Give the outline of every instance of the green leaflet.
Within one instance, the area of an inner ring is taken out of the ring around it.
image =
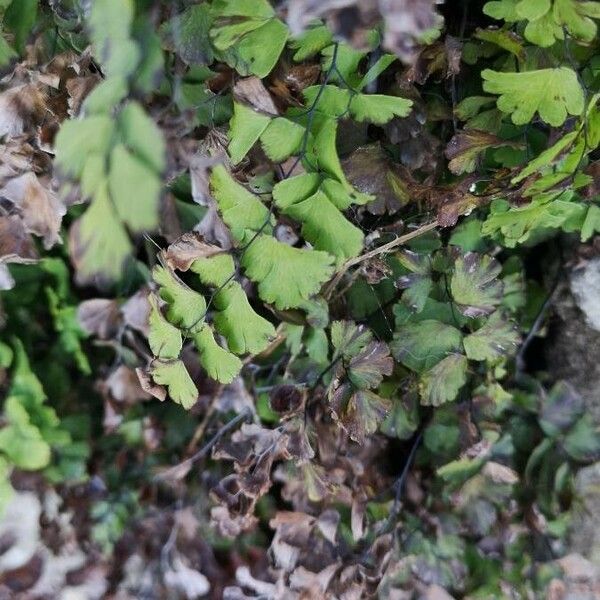
[[[97,190],[89,208],[73,225],[70,232],[70,247],[77,270],[79,278],[83,280],[115,281],[120,278],[125,260],[129,257],[132,247],[124,227],[117,217],[113,206],[110,200],[106,183],[102,183]]]
[[[528,123],[537,111],[544,121],[553,126],[559,126],[563,124],[568,114],[577,116],[582,114],[584,107],[584,95],[576,74],[572,69],[564,67],[553,69],[545,69],[516,73],[501,72],[485,69],[481,74],[484,80],[483,87],[486,92],[500,95],[497,103],[499,110],[511,114],[512,122],[518,125]]]
[[[522,19],[535,20],[545,15],[550,9],[552,4],[552,0],[528,0],[527,2],[520,0],[516,6],[517,15]]]
[[[360,230],[348,221],[323,192],[319,190],[315,194],[288,207],[284,213],[303,223],[302,230],[303,237],[307,240],[318,250],[324,250],[337,257],[340,263],[359,254],[363,246],[364,236]]]
[[[267,156],[274,162],[281,162],[293,154],[296,154],[301,148],[305,134],[305,128],[294,122],[282,117],[278,117],[273,119],[260,136],[262,146]]]
[[[127,79],[123,76],[119,75],[108,78],[97,85],[86,98],[83,104],[82,111],[85,115],[106,114],[107,110],[117,105],[126,97],[128,90]]]
[[[517,35],[510,31],[495,29],[497,28],[483,29],[480,28],[475,32],[474,37],[478,39],[492,43],[509,52],[522,61],[525,59],[526,55],[521,38]]]
[[[125,149],[123,145],[119,144],[112,151],[110,156],[109,185],[110,194],[120,218],[133,232],[155,229],[158,224],[158,206],[160,193],[162,185],[160,180],[154,172]]]
[[[326,177],[321,184],[322,189],[336,207],[341,210],[349,208],[352,204],[363,205],[367,204],[375,199],[375,195],[359,192],[353,188],[346,182],[341,182]]]
[[[91,367],[82,347],[82,340],[87,337],[86,333],[81,329],[77,320],[76,307],[64,303],[52,287],[46,287],[45,291],[48,298],[49,309],[54,321],[54,326],[59,338],[59,345],[66,353],[72,357],[79,370],[86,375],[91,375]]]
[[[53,407],[46,404],[46,395],[38,379],[32,370],[24,347],[20,340],[15,339],[13,344],[14,350],[14,367],[12,381],[4,407],[4,416],[7,422],[0,432],[0,448],[14,465],[24,470],[36,470],[44,468],[49,464],[52,450],[60,453],[73,442],[68,431],[62,428],[61,423]],[[58,475],[64,479],[63,473],[59,472]],[[85,460],[85,449],[82,455]]]
[[[296,62],[300,62],[315,55],[326,47],[330,45],[332,41],[332,36],[330,30],[324,25],[318,23],[306,29],[301,35],[290,41],[290,46],[295,52],[293,57]]]
[[[9,425],[0,429],[0,449],[9,459],[13,464],[22,469],[29,470],[37,470],[45,467],[50,463],[51,450],[49,445],[43,438],[39,429],[31,424],[28,413],[15,396],[10,396],[4,404],[4,413]]]
[[[597,2],[577,0],[502,0],[487,3],[484,7],[484,13],[494,18],[512,22],[527,20],[528,22],[524,32],[527,39],[531,42],[543,47],[552,46],[555,40],[564,40],[564,30],[570,36],[583,42],[589,43],[595,38],[597,29],[594,19],[600,19],[600,11]]]
[[[168,320],[175,325],[192,333],[196,332],[202,327],[206,312],[206,303],[202,295],[188,287],[176,277],[172,271],[162,266],[156,266],[153,270],[153,280],[160,285],[160,297],[168,303],[167,314]]]
[[[342,183],[346,184],[346,178],[343,172],[336,147],[337,125],[337,121],[333,119],[327,119],[316,136],[314,144],[314,149],[320,169],[335,179]]]
[[[105,156],[110,146],[114,131],[114,123],[109,116],[93,116],[80,120],[64,121],[56,137],[55,143],[56,163],[62,172],[70,177],[77,178],[81,177],[87,161],[90,156]]]
[[[501,281],[497,279],[501,269],[500,264],[494,259],[489,256],[470,252],[463,257],[459,257],[456,261],[450,284],[452,298],[459,306],[464,315],[470,317],[475,317],[491,313],[501,302],[503,287]]]
[[[90,208],[75,224],[71,232],[71,243],[80,282],[101,281],[107,283],[118,280],[132,247],[123,224],[133,232],[154,229],[158,224],[158,206],[162,184],[158,176],[165,166],[165,145],[161,132],[137,102],[129,102],[114,115],[114,109],[126,97],[132,74],[138,68],[140,85],[149,78],[153,79],[162,68],[162,55],[152,50],[152,44],[157,44],[153,33],[148,31],[141,46],[147,51],[143,58],[139,47],[131,38],[135,7],[132,0],[99,0],[93,3],[88,23],[95,54],[102,67],[105,78],[87,97],[83,108],[87,118],[64,122],[56,138],[56,163],[64,173],[74,179],[80,179],[83,193],[94,198]]]
[[[228,152],[233,164],[238,164],[246,155],[257,141],[261,135],[269,125],[271,117],[256,111],[250,107],[234,101],[234,111],[230,123]]]
[[[321,286],[333,273],[333,257],[324,252],[294,248],[278,241],[274,238],[260,233],[253,243],[248,246],[242,257],[241,263],[248,277],[257,284],[260,296],[264,301],[274,305],[279,309],[298,307],[301,303],[319,290]]]
[[[366,56],[366,52],[354,48],[350,45],[343,42],[337,43],[336,64],[336,69],[330,74],[330,80],[344,87],[348,86],[352,89],[357,88],[360,84],[361,78],[358,72],[360,64]],[[322,68],[326,71],[330,69],[332,64],[335,51],[334,45],[330,45],[323,49],[322,54]],[[377,44],[377,37],[371,38],[373,44]]]
[[[501,357],[511,353],[515,350],[519,339],[518,334],[513,324],[502,317],[501,313],[497,312],[491,315],[485,324],[473,333],[464,337],[463,342],[466,356],[471,360],[484,361],[493,361]]]
[[[563,136],[553,145],[542,152],[535,158],[528,163],[510,182],[517,183],[525,179],[537,171],[541,171],[545,169],[549,169],[553,167],[556,161],[560,159],[577,139],[580,134],[580,131],[573,131]]]
[[[305,89],[303,93],[306,102],[309,107],[315,107],[321,113],[334,118],[339,118],[348,113],[350,102],[352,95],[350,91],[330,84],[322,86],[311,86]]]
[[[281,162],[299,150],[303,142],[305,131],[304,127],[285,118],[281,117],[268,116],[240,103],[234,102],[234,113],[230,123],[229,137],[230,141],[228,149],[232,163],[237,164],[242,160],[259,139],[264,150],[268,157],[275,162]]]
[[[398,326],[391,347],[392,353],[396,359],[414,371],[421,372],[431,368],[450,353],[457,352],[462,349],[462,333],[454,327],[445,324],[439,321],[427,319],[419,322]]]
[[[38,16],[38,4],[37,0],[13,0],[8,7],[4,14],[3,23],[5,27],[14,33],[14,44],[18,52],[22,54],[25,49],[25,44],[36,23]],[[0,10],[0,20],[2,18]],[[0,64],[2,63],[0,58]]]
[[[173,401],[187,409],[191,408],[196,402],[198,398],[198,391],[187,370],[181,360],[169,360],[155,359],[150,366],[150,374],[155,384],[166,386],[169,395]]]
[[[151,310],[149,317],[149,331],[148,340],[150,348],[155,356],[165,359],[174,359],[178,357],[182,348],[182,337],[180,331],[163,316],[158,305],[157,300],[153,295],[149,295],[149,299]]]
[[[230,254],[223,253],[215,256],[195,260],[192,264],[190,268],[193,272],[197,273],[204,284],[215,287],[219,287],[225,285],[235,273],[235,266],[233,258]]]
[[[213,332],[209,326],[205,325],[199,332],[194,335],[194,342],[199,354],[200,362],[210,377],[223,383],[229,383],[240,373],[242,366],[242,362],[235,355],[223,348],[215,341]]]
[[[558,26],[564,27],[571,36],[584,42],[592,42],[595,38],[597,34],[597,26],[593,19],[600,19],[600,7],[597,2],[590,1],[568,0],[554,0],[553,11],[553,17]]]
[[[250,305],[243,289],[239,283],[232,281],[215,295],[214,302],[218,311],[214,317],[214,326],[227,340],[230,350],[236,354],[243,354],[248,353],[257,354],[264,350],[275,333],[273,325],[263,318],[256,314]]]
[[[321,181],[321,177],[316,173],[306,173],[301,175],[296,176],[285,179],[279,182],[274,186],[272,194],[274,200],[278,208],[284,211],[292,205],[305,199],[315,193]]]
[[[133,73],[141,57],[139,49],[135,43],[130,39],[130,30],[134,15],[134,5],[133,0],[97,0],[92,7],[89,22],[92,40],[95,50],[95,55],[102,64],[107,77],[118,76],[127,76]]]
[[[159,31],[164,46],[174,51],[188,64],[209,64],[213,62],[214,54],[210,41],[209,32],[213,19],[208,2],[190,6],[161,25]]]
[[[257,197],[235,181],[223,165],[218,165],[213,169],[210,180],[211,191],[217,203],[224,222],[230,227],[233,237],[240,242],[245,240],[247,230],[258,232],[266,228],[271,219],[269,211]]]
[[[334,321],[331,326],[330,335],[332,344],[335,350],[333,357],[335,359],[342,356],[347,359],[351,358],[356,355],[372,340],[373,334],[369,329],[363,326],[357,326],[353,321]]]
[[[587,211],[585,219],[581,227],[581,241],[584,242],[588,241],[594,234],[600,232],[600,208],[596,205],[590,205]]]
[[[3,68],[10,64],[11,61],[17,57],[17,53],[8,43],[4,38],[2,34],[2,30],[0,27],[0,67]]]
[[[573,231],[582,228],[582,236],[591,230],[587,229],[583,233],[583,227],[587,214],[585,205],[572,201],[564,200],[560,197],[549,201],[539,196],[528,204],[520,207],[510,207],[505,201],[497,201],[492,204],[490,214],[482,226],[482,234],[487,235],[501,235],[503,243],[508,247],[514,247],[519,244],[527,243],[541,239],[551,231],[561,229],[565,231]],[[588,226],[592,223],[588,221]]]
[[[443,359],[432,368],[424,373],[421,377],[419,385],[419,391],[422,405],[437,406],[455,399],[459,391],[466,382],[467,358],[460,354],[454,353]]]
[[[351,99],[349,108],[351,113],[358,122],[365,121],[379,125],[385,124],[396,116],[399,117],[405,117],[410,113],[412,105],[412,101],[407,99],[390,96],[375,94],[356,94]]]
[[[286,26],[276,18],[272,8],[266,0],[257,0],[254,5],[236,0],[218,0],[212,4],[212,11],[215,18],[210,33],[213,44],[217,50],[221,51],[224,60],[242,75],[254,74],[259,77],[266,77],[276,64],[288,38],[288,31]],[[269,44],[265,44],[263,40],[269,40]]]
[[[129,101],[118,115],[118,128],[124,144],[143,162],[156,173],[160,173],[166,168],[166,146],[162,132],[152,119],[148,116],[140,104],[134,101]]]

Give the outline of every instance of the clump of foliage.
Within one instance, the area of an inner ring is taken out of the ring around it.
[[[0,0],[0,290],[0,388],[5,396],[0,434],[0,498],[6,504],[23,471],[37,472],[69,502],[76,494],[89,542],[103,553],[114,583],[121,575],[118,539],[157,512],[169,515],[156,584],[160,594],[238,598],[415,598],[440,592],[473,598],[539,596],[561,579],[577,469],[600,458],[600,436],[575,389],[536,371],[525,359],[532,340],[538,336],[554,281],[542,274],[561,269],[559,253],[546,252],[566,239],[592,244],[600,229],[597,150],[600,145],[600,56],[597,37],[598,3],[576,0],[457,2],[443,6],[432,0],[376,2],[229,0],[172,3],[159,0]],[[178,519],[194,508],[192,535],[202,540],[204,564],[191,567]]]

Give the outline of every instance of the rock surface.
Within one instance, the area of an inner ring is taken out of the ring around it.
[[[573,271],[568,278],[568,283],[562,284],[555,295],[553,303],[554,314],[550,322],[550,341],[547,348],[546,357],[548,364],[548,371],[554,380],[567,380],[584,398],[587,406],[596,423],[600,424],[600,257],[589,261],[584,267]]]

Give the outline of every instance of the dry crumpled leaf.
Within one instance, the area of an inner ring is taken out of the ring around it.
[[[43,186],[37,176],[32,171],[9,180],[0,190],[0,196],[10,201],[20,211],[26,231],[43,238],[44,248],[49,249],[60,240],[60,229],[62,218],[66,212],[66,208],[53,191]]]
[[[26,135],[6,140],[0,146],[0,182],[4,183],[7,180],[24,172],[31,171],[37,173],[41,173],[49,171],[51,167],[51,160],[49,155],[36,149],[26,140]]]
[[[10,215],[8,216],[0,216],[0,257],[6,258],[37,259],[37,252],[32,240],[25,230],[22,220],[16,215]]]
[[[219,215],[216,203],[210,194],[209,185],[210,168],[228,160],[225,149],[227,144],[227,137],[225,133],[217,129],[212,129],[201,144],[197,152],[189,161],[189,166],[193,201],[208,208],[201,221],[194,228],[207,242],[217,244],[224,250],[229,250],[234,245],[229,230]]]
[[[276,116],[279,114],[271,96],[260,78],[254,76],[245,78],[238,80],[233,87],[233,96],[236,101],[250,106],[257,111],[272,116]]]
[[[457,38],[447,35],[443,42],[439,41],[425,47],[419,52],[417,57],[413,64],[409,67],[403,75],[404,82],[423,84],[434,74],[439,74],[440,78],[450,77],[459,73],[462,50],[462,44]]]
[[[448,167],[454,174],[471,173],[476,169],[485,151],[489,148],[497,148],[503,146],[508,146],[514,148],[518,148],[523,145],[502,139],[490,133],[475,129],[458,131],[450,140],[445,150],[445,154],[449,161]]]
[[[15,283],[7,267],[7,263],[28,263],[37,261],[37,252],[31,238],[27,233],[20,218],[16,215],[9,216],[0,216],[0,290],[5,290],[12,289]]]
[[[41,91],[41,86],[34,84],[23,84],[12,87],[0,94],[0,137],[10,138],[21,135],[26,131],[30,130],[41,122],[46,112],[46,95]]]
[[[207,578],[200,572],[187,566],[178,555],[171,562],[171,566],[164,572],[164,580],[166,587],[176,594],[181,595],[188,600],[194,600],[203,596],[210,591],[210,584]]]
[[[435,9],[436,4],[442,4],[444,0],[378,0],[379,9],[384,20],[384,35],[383,44],[386,49],[396,54],[403,62],[410,63],[415,59],[421,38],[426,32],[439,27],[443,24],[443,18]]]
[[[165,253],[166,263],[173,269],[181,271],[187,271],[196,259],[207,258],[224,251],[218,246],[205,242],[203,236],[197,232],[187,232],[169,245]]]
[[[162,402],[167,398],[167,391],[166,386],[154,383],[153,379],[147,370],[138,367],[135,371],[142,389],[145,392],[156,398]]]
[[[410,199],[406,189],[400,177],[398,169],[393,164],[383,149],[378,143],[359,147],[347,157],[342,160],[342,167],[347,178],[357,190],[363,193],[375,195],[376,199],[367,205],[366,209],[373,214],[380,215],[386,213],[393,214],[405,205]]]
[[[117,301],[112,299],[95,298],[81,302],[78,307],[77,312],[77,317],[80,327],[89,334],[96,336],[104,340],[109,339],[115,336],[121,323],[121,317]]]
[[[368,31],[376,26],[380,17],[377,0],[309,0],[291,0],[288,5],[287,22],[294,35],[298,35],[315,20],[323,19],[336,37],[347,41],[357,49],[368,49]]]
[[[147,337],[149,332],[148,320],[151,310],[150,304],[148,299],[149,291],[147,287],[142,287],[122,305],[120,308],[125,324],[133,329],[138,331]]]
[[[113,399],[121,403],[133,404],[141,400],[146,400],[150,398],[150,394],[144,391],[141,386],[136,372],[131,368],[124,365],[119,365],[109,376],[104,383],[105,388]]]

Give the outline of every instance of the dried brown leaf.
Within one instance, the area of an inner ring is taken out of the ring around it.
[[[117,333],[121,323],[121,318],[117,301],[116,300],[97,298],[84,301],[78,306],[77,313],[77,317],[80,327],[89,334],[96,336],[104,340],[114,337]]]
[[[145,391],[140,384],[140,380],[136,372],[132,369],[124,365],[119,365],[110,375],[104,383],[106,389],[114,400],[128,404],[133,404],[141,400],[147,400],[151,398],[150,394]]]
[[[46,112],[46,96],[42,91],[40,86],[33,84],[23,84],[11,88],[0,94],[0,137],[12,138],[31,130],[42,122]]]
[[[378,143],[358,148],[342,161],[342,167],[347,178],[358,191],[375,196],[375,200],[369,203],[366,208],[370,213],[379,215],[386,213],[393,214],[406,205],[410,198],[408,191],[398,172],[391,163],[386,153]]]
[[[189,232],[184,234],[174,242],[169,245],[165,253],[166,263],[173,269],[183,271],[187,271],[195,260],[202,258],[207,258],[224,251],[220,247],[206,242],[201,234],[197,232]]]
[[[276,116],[279,114],[274,102],[265,86],[260,78],[254,76],[245,78],[238,80],[233,87],[233,96],[236,101],[250,106],[258,112],[272,116]]]
[[[136,372],[142,390],[161,401],[165,400],[167,396],[167,390],[165,386],[155,384],[150,374],[144,369],[140,368],[136,368],[135,372]]]

